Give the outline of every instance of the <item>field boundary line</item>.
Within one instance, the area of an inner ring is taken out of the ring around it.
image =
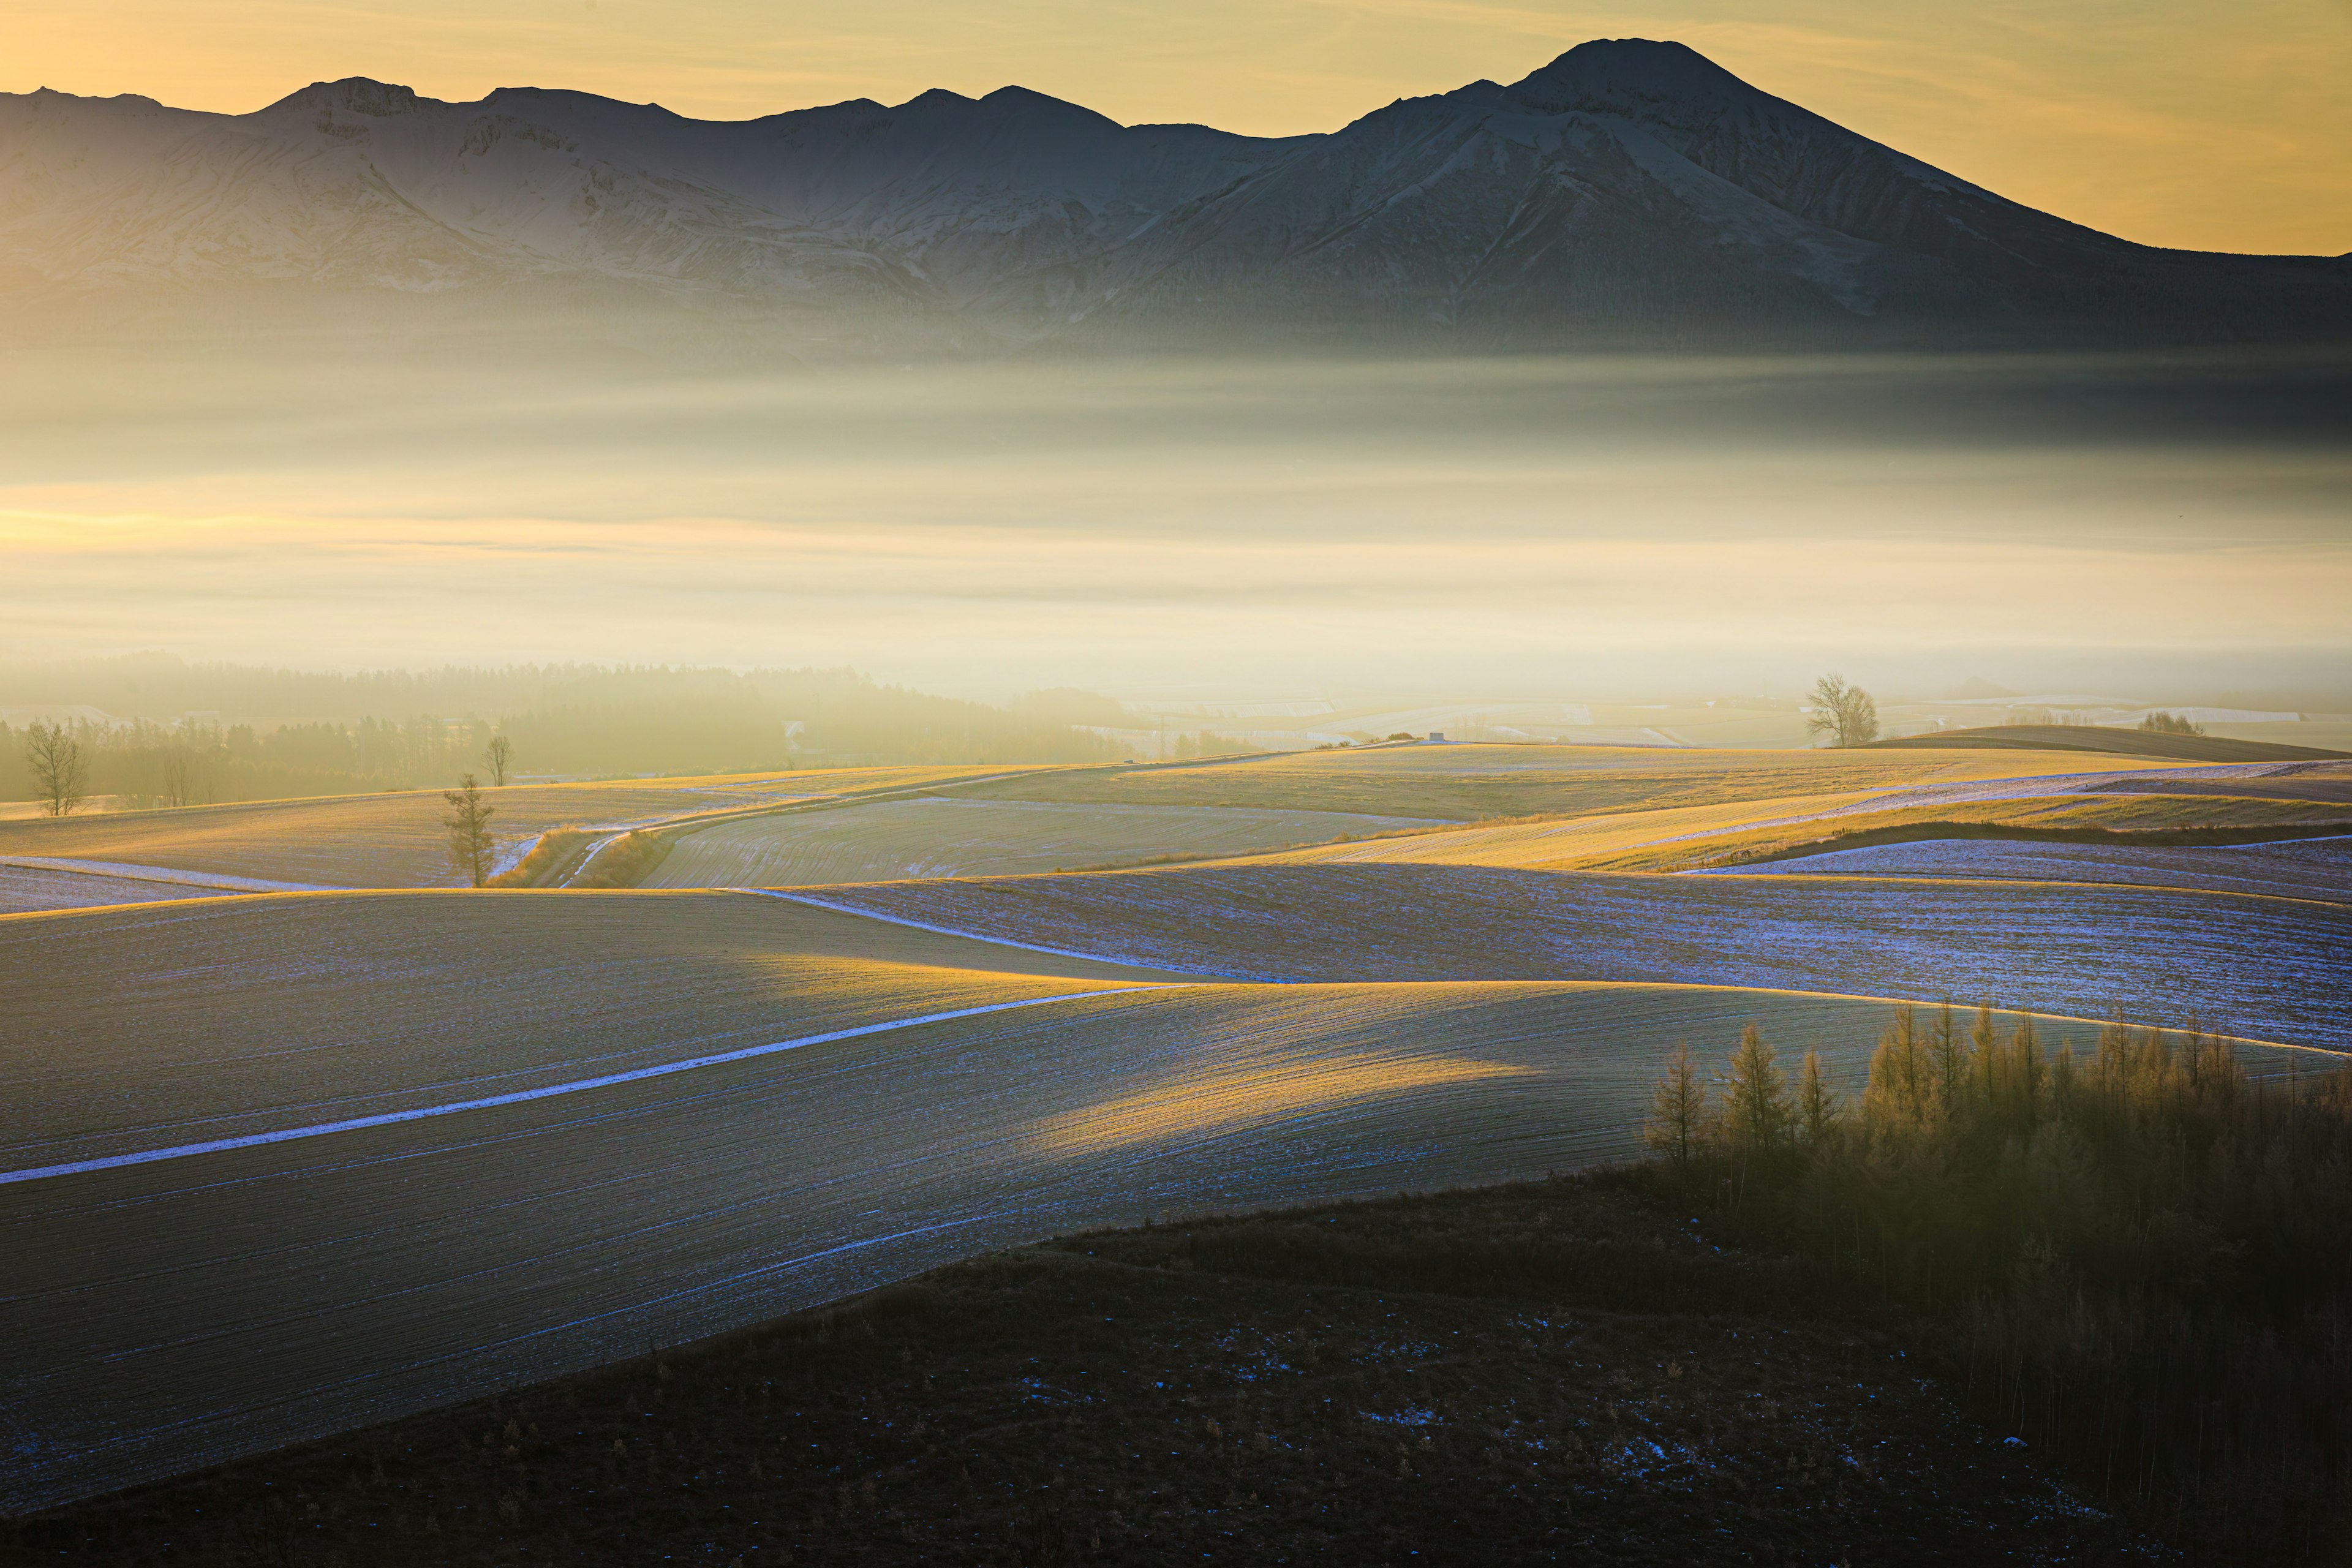
[[[1052,956],[1069,958],[1119,967],[1150,969],[1175,973],[1194,973],[1217,979],[1247,984],[1289,984],[1255,975],[1237,974],[1194,965],[1143,961],[1031,943],[964,931],[790,891],[771,889],[741,888],[724,890],[778,900],[929,932]]]
[[[59,1177],[312,1138],[559,1097],[781,1053],[813,1046],[1034,1006],[1184,987],[1188,982],[1163,982],[1118,985],[1106,989],[995,1003],[862,1026],[501,1094],[156,1149],[0,1173],[0,1185]]]

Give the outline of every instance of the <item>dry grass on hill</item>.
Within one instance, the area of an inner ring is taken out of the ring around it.
[[[1929,833],[1937,824],[1967,824],[2041,832],[2148,833],[2305,828],[2352,821],[2352,810],[2341,805],[2208,795],[2104,793],[2026,799],[1916,806],[1883,812],[1856,811],[1828,817],[1631,847],[1586,859],[1585,868],[1596,870],[1685,870],[1738,865],[1877,839],[1891,834]]]
[[[1958,822],[2032,830],[2168,831],[2203,827],[2226,829],[2300,828],[2352,819],[2352,810],[2328,804],[2182,793],[2137,795],[2102,790],[1873,808],[1874,795],[1854,793],[1784,796],[1655,810],[1476,824],[1356,843],[1318,845],[1248,859],[1255,863],[1477,866],[1538,870],[1678,871],[1738,864],[1836,847],[1843,839],[1870,842],[1891,832]]]

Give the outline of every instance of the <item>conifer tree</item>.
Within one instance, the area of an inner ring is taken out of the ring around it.
[[[1738,1047],[1732,1058],[1726,1092],[1725,1130],[1733,1152],[1743,1159],[1769,1158],[1785,1150],[1793,1120],[1783,1075],[1774,1064],[1774,1052],[1752,1023],[1744,1029]]]
[[[1808,1152],[1818,1152],[1833,1133],[1843,1113],[1840,1097],[1826,1085],[1818,1051],[1808,1051],[1802,1059],[1797,1100],[1797,1114],[1802,1144]]]
[[[1931,1040],[1931,1053],[1939,1108],[1947,1118],[1956,1115],[1960,1100],[1964,1066],[1958,1044],[1952,1007],[1948,1000],[1939,1005]]]
[[[484,801],[476,776],[469,773],[461,777],[459,789],[443,792],[453,812],[443,820],[448,834],[448,852],[452,867],[461,876],[469,878],[472,888],[483,888],[489,878],[495,845],[488,825],[495,810]]]
[[[1686,1173],[1697,1142],[1704,1131],[1706,1110],[1706,1090],[1698,1075],[1687,1044],[1683,1042],[1668,1060],[1666,1071],[1654,1090],[1652,1114],[1643,1134],[1648,1147],[1667,1156],[1678,1173]]]

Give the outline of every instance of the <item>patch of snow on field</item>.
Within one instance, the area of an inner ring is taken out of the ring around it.
[[[1685,873],[1691,876],[1825,875],[1922,879],[1951,878],[2032,881],[2105,882],[2352,902],[2352,836],[2232,846],[2179,847],[2058,844],[1992,839],[1944,839],[1863,847],[1746,866]]]
[[[2193,1005],[2210,1026],[2244,1037],[2352,1050],[2352,1023],[2336,1004],[2352,963],[2352,907],[2241,899],[2166,889],[2057,883],[2031,888],[1794,878],[1643,877],[1405,865],[1238,865],[1154,873],[888,885],[830,890],[827,901],[944,930],[1185,972],[1294,981],[1543,979],[1708,984],[1991,1003],[2089,1019],[2123,1016],[2168,1023]]]
[[[332,885],[261,879],[138,864],[72,858],[15,856],[0,858],[0,866],[199,888],[235,893],[343,890]]]

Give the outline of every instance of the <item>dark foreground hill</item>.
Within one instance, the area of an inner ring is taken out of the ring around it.
[[[2301,342],[2352,337],[2352,259],[2211,255],[2139,247],[2006,200],[1745,83],[1682,45],[1623,39],[1584,44],[1523,79],[1391,103],[1329,134],[1255,139],[1193,125],[1121,125],[1081,107],[1010,86],[976,100],[937,89],[894,107],[864,100],[738,122],[710,122],[572,91],[504,88],[476,102],[444,102],[363,78],[315,85],[242,117],[175,110],[143,97],[0,96],[0,289],[57,310],[95,299],[211,321],[301,313],[508,321],[539,309],[581,324],[626,311],[756,317],[838,349],[895,345],[1374,343],[1506,350],[1591,345],[1794,347]]]
[[[1903,1336],[1837,1305],[1825,1269],[1724,1247],[1610,1183],[1579,1180],[1080,1237],[950,1268],[823,1311],[20,1522],[12,1543],[23,1561],[212,1564],[877,1563],[2088,1562],[2150,1549],[2134,1528],[2091,1506],[2035,1452],[1974,1420]]]
[[[2205,763],[2352,760],[2352,753],[2273,742],[2085,725],[2014,725],[1938,731],[1919,735],[1869,742],[1873,749],[1991,748],[2043,751],[2067,751],[2168,758]]]

